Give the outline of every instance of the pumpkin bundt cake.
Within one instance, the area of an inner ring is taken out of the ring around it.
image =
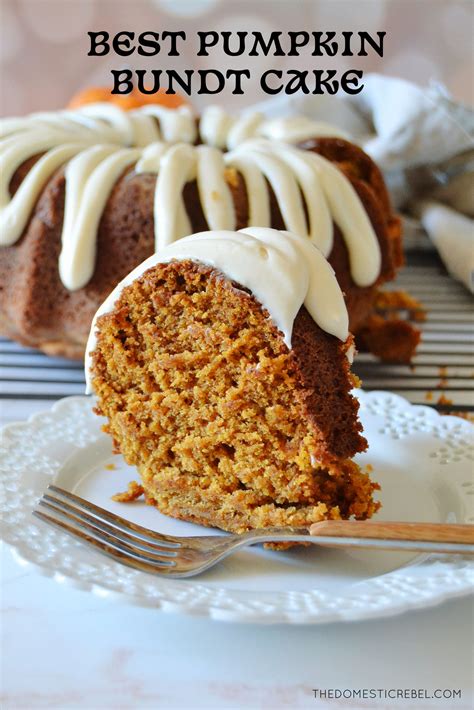
[[[93,314],[106,296],[129,271],[156,251],[191,232],[209,229],[240,229],[250,225],[290,230],[312,241],[331,262],[346,299],[352,332],[357,333],[372,315],[379,285],[393,277],[402,260],[399,220],[393,215],[381,174],[369,157],[331,126],[300,118],[267,120],[258,113],[235,118],[212,106],[198,120],[187,105],[173,110],[156,104],[128,111],[111,104],[99,103],[54,113],[42,113],[1,121],[0,164],[0,326],[5,335],[50,354],[82,358]]]
[[[249,228],[238,233],[230,231],[202,232],[169,245],[136,268],[109,296],[96,315],[89,340],[86,367],[90,388],[97,396],[97,413],[108,418],[107,430],[128,463],[137,466],[146,499],[167,515],[238,533],[255,528],[285,525],[305,526],[327,518],[368,518],[379,508],[372,495],[377,486],[350,458],[367,447],[357,416],[358,403],[351,393],[354,381],[349,369],[354,350],[343,295],[330,265],[309,240],[273,229]],[[360,256],[354,266],[361,267]]]

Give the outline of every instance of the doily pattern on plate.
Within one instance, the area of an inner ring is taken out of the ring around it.
[[[428,606],[471,591],[474,580],[473,565],[467,557],[433,556],[348,588],[347,593],[334,595],[320,590],[273,592],[250,592],[206,585],[197,579],[175,580],[157,578],[128,568],[89,552],[80,542],[35,520],[30,512],[47,485],[58,473],[72,449],[85,450],[101,439],[100,420],[91,412],[92,400],[86,397],[71,397],[56,403],[50,411],[36,415],[27,422],[9,425],[3,430],[0,452],[2,523],[2,539],[12,546],[20,562],[33,563],[42,573],[104,596],[124,596],[133,603],[175,612],[209,616],[220,620],[266,623],[320,623],[332,621],[380,617],[415,608]],[[396,395],[384,392],[358,393],[361,404],[361,416],[371,418],[380,436],[397,441],[422,434],[429,435],[430,448],[428,455],[439,464],[453,462],[465,471],[471,471],[473,426],[457,417],[442,417],[428,407],[415,407]],[[471,511],[474,500],[474,485],[465,473],[460,479],[453,482],[466,510]],[[467,512],[464,522],[474,522],[472,512]]]

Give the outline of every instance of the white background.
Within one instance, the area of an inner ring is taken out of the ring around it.
[[[2,604],[2,681],[5,710],[29,710],[34,708],[129,709],[259,708],[273,710],[280,708],[448,708],[452,710],[473,708],[470,690],[472,667],[472,603],[468,600],[455,600],[437,608],[379,621],[300,627],[234,625],[200,619],[173,616],[157,611],[128,606],[61,585],[11,561],[9,551],[4,557],[4,584]],[[365,701],[316,701],[311,688],[399,688],[462,688],[463,700],[444,701]]]

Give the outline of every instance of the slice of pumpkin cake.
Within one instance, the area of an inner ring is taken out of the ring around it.
[[[354,381],[350,368],[354,347],[343,296],[331,267],[312,243],[287,232],[252,227],[240,232],[203,232],[171,244],[136,268],[112,293],[96,314],[88,344],[86,367],[90,388],[97,396],[97,412],[108,419],[107,429],[126,461],[138,468],[146,499],[167,515],[234,532],[269,526],[304,526],[328,518],[369,518],[379,507],[372,497],[377,485],[350,458],[367,447],[358,418],[358,403],[351,393]]]

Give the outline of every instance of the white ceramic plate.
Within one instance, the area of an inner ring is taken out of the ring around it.
[[[33,505],[51,481],[142,525],[170,534],[184,535],[209,534],[209,530],[163,516],[141,502],[126,505],[112,502],[110,497],[138,475],[119,456],[111,454],[111,441],[100,429],[101,420],[91,412],[92,399],[72,396],[55,404],[51,411],[36,415],[27,422],[7,426],[3,431],[2,474],[3,539],[12,546],[21,561],[35,564],[43,573],[93,592],[168,611],[205,616],[228,621],[267,623],[315,623],[380,617],[427,606],[467,593],[473,588],[474,566],[467,557],[423,556],[395,552],[323,550],[313,547],[278,553],[252,547],[237,553],[198,578],[171,580],[153,576],[122,566],[32,517]],[[474,523],[473,426],[460,418],[440,416],[430,408],[411,405],[400,397],[386,392],[360,393],[361,415],[370,451],[357,457],[360,464],[373,466],[372,477],[382,484],[380,520]]]

